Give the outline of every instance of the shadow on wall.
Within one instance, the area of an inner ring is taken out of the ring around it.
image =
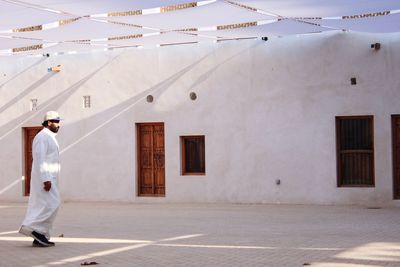
[[[40,122],[42,121],[42,115],[48,110],[58,110],[61,105],[70,97],[83,85],[97,73],[116,58],[113,58],[94,71],[93,72],[52,98],[39,105],[37,111],[29,111],[14,119],[1,127],[0,128],[0,147],[2,148],[0,158],[5,162],[9,159],[7,155],[16,155],[15,150],[16,148],[21,147],[21,139],[15,138],[15,134],[19,135],[22,127],[26,123],[32,120]],[[13,181],[20,180],[20,170],[16,168],[15,171],[15,176],[11,177],[4,177],[3,173],[0,176],[4,183],[9,183]],[[11,186],[7,186],[7,190],[9,190],[20,183],[13,182]],[[5,194],[5,189],[0,192]],[[12,165],[16,165],[14,161]],[[33,87],[31,91],[35,89]]]
[[[77,145],[85,141],[88,137],[101,140],[103,135],[96,135],[97,132],[103,129],[111,132],[118,123],[127,123],[126,116],[133,117],[132,108],[137,104],[144,100],[148,94],[160,95],[173,86],[176,81],[200,65],[206,58],[210,57],[214,53],[209,53],[162,81],[146,90],[126,100],[115,106],[88,118],[63,126],[62,132],[62,138],[59,139],[61,155],[71,150]],[[29,111],[0,127],[0,146],[4,148],[2,156],[10,153],[15,154],[14,149],[21,146],[21,140],[15,137],[16,132],[19,136],[22,126],[28,122],[34,121],[41,122],[43,113],[49,110],[57,110],[89,80],[119,56],[118,55],[101,66],[85,77],[50,99],[39,105],[37,111]],[[9,107],[44,83],[51,77],[52,73],[49,73],[30,86],[0,109],[5,110]],[[213,65],[209,70],[204,70],[191,88],[206,80],[210,74],[226,62],[244,52],[240,51],[223,59],[217,66]],[[12,181],[15,177],[9,178],[8,181]],[[15,144],[10,147],[10,142]],[[76,133],[79,128],[79,136]],[[20,172],[15,175],[19,176]],[[8,144],[7,146],[1,144]],[[72,154],[76,157],[75,153]]]
[[[38,110],[34,111],[29,111],[18,117],[6,124],[0,127],[0,143],[4,141],[2,140],[16,130],[20,130],[23,124],[31,120],[41,122],[42,118],[41,116],[48,110],[58,110],[61,105],[66,102],[68,98],[72,96],[78,89],[94,76],[98,72],[111,62],[114,58],[109,61],[82,79],[52,98],[44,102],[38,106]],[[29,91],[33,91],[36,87],[31,90]],[[52,75],[51,73],[48,75]]]
[[[96,115],[69,125],[62,130],[66,133],[60,143],[61,153],[64,153],[111,122],[113,122],[123,114],[131,109],[137,103],[151,93],[161,92],[168,89],[173,83],[204,59],[204,57],[197,62],[183,69],[165,80],[135,96],[130,98],[118,105]],[[15,148],[20,146],[21,139],[15,138],[15,134],[20,134],[21,128],[25,124],[33,120],[38,122],[42,122],[42,115],[48,110],[57,110],[89,80],[95,76],[100,71],[118,57],[117,56],[107,62],[88,75],[60,93],[38,106],[38,110],[25,112],[25,113],[0,127],[0,145],[2,149],[1,157],[5,157],[10,154],[15,155]],[[47,75],[28,88],[24,90],[24,93],[17,97],[24,97],[28,92],[34,91],[38,86],[46,81],[50,76]],[[92,128],[81,136],[67,135],[68,131],[73,128],[80,128],[85,126],[87,128]],[[18,179],[20,175],[19,170],[16,170],[16,177],[2,177],[6,183]],[[9,107],[16,102],[17,96],[5,106]],[[5,110],[4,106],[2,109]]]
[[[54,75],[54,73],[48,73],[35,82],[26,89],[16,96],[11,100],[0,108],[0,113],[1,113],[16,103],[27,95],[33,91],[38,87],[44,83]]]
[[[189,92],[190,91],[197,87],[204,82],[214,73],[223,65],[227,63],[240,55],[246,51],[253,49],[254,49],[258,46],[266,45],[263,43],[265,42],[258,42],[240,51],[239,51],[232,55],[230,55],[214,66],[205,71],[204,72],[204,68],[201,68],[202,73],[201,73],[192,85],[188,87],[187,91]]]
[[[97,131],[98,131],[105,127],[110,127],[109,131],[114,128],[109,124],[114,123],[118,124],[118,119],[124,120],[119,122],[126,124],[127,123],[122,116],[128,112],[132,112],[132,108],[137,104],[144,100],[148,94],[154,94],[159,95],[167,90],[180,78],[193,69],[210,55],[206,55],[197,61],[150,88],[130,98],[115,106],[88,118],[69,125],[63,129],[63,138],[60,144],[61,149],[60,153],[66,152],[90,136],[93,138]],[[73,133],[75,129],[83,129],[85,128],[91,129],[80,136],[76,136],[68,133]]]
[[[88,118],[75,124],[68,125],[72,127],[81,127],[83,124],[91,126],[92,130],[88,131],[85,135],[74,140],[67,140],[64,150],[68,149],[72,145],[88,136],[130,109],[149,94],[156,94],[160,95],[176,82],[180,78],[193,69],[212,54],[207,54],[192,64],[184,68],[170,77],[163,81],[137,95],[136,95],[116,106],[94,116]],[[23,124],[31,120],[41,121],[41,116],[48,110],[56,110],[84,84],[119,56],[117,56],[107,62],[87,76],[47,101],[39,105],[37,111],[29,111],[0,127],[0,144],[3,139],[15,131],[20,129]],[[9,107],[14,104],[20,99],[36,89],[40,85],[46,82],[53,74],[49,73],[33,84],[4,106],[0,108],[0,111],[4,111]],[[216,66],[207,71],[203,72],[196,81],[190,88],[194,87],[208,78],[210,74],[222,65],[243,52],[241,51],[224,60]]]
[[[194,81],[201,83],[208,79],[209,75],[217,69],[250,48],[246,48],[221,57],[208,68],[203,68],[202,63],[215,53],[209,53],[188,65],[183,67],[147,89],[103,111],[65,126],[60,133],[59,141],[63,162],[68,163],[63,166],[64,173],[70,176],[66,179],[62,178],[65,195],[71,198],[80,199],[97,199],[104,197],[100,188],[107,188],[113,183],[114,192],[124,192],[120,195],[130,195],[126,191],[126,185],[135,181],[128,172],[134,165],[134,137],[135,123],[139,119],[135,115],[135,106],[145,103],[146,95],[159,96],[175,88],[178,80],[187,75],[192,76],[196,74],[198,78]],[[89,190],[78,191],[70,189],[78,187],[83,188],[92,188]],[[76,157],[83,153],[85,157]],[[130,188],[134,188],[133,184]]]
[[[46,58],[42,58],[37,61],[38,62],[33,63],[33,64],[22,71],[18,73],[0,85],[0,89],[1,88],[5,85],[18,77],[29,70],[35,66],[40,64],[41,63],[46,60]]]
[[[70,175],[67,179],[60,178],[64,184],[64,190],[65,196],[77,199],[82,198],[88,199],[92,198],[97,199],[101,198],[101,190],[98,191],[99,188],[108,188],[112,181],[114,191],[122,192],[126,191],[126,183],[120,182],[115,184],[116,178],[126,178],[126,163],[132,161],[132,158],[121,158],[121,154],[125,155],[126,150],[131,150],[130,144],[127,140],[132,139],[133,131],[125,132],[128,123],[134,127],[134,107],[138,104],[145,100],[148,94],[160,94],[173,87],[176,81],[190,71],[205,58],[205,57],[187,66],[151,87],[102,112],[99,112],[94,115],[69,124],[65,125],[60,133],[59,144],[63,162],[68,163],[63,166],[63,173]],[[85,188],[90,188],[90,190],[82,190],[78,191],[71,189],[76,187]],[[123,131],[119,130],[122,124]],[[103,179],[98,179],[100,175]]]

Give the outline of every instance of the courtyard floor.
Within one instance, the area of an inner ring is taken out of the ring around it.
[[[400,208],[373,208],[349,206],[275,205],[203,204],[138,204],[116,203],[63,203],[55,223],[54,236],[50,239],[56,243],[56,247],[44,248],[31,247],[32,239],[18,234],[17,230],[24,216],[26,209],[26,203],[0,203],[0,267],[11,267],[80,266],[85,263],[96,262],[98,267],[127,266],[153,267],[162,266],[262,266],[285,267],[306,266],[321,267],[400,266]]]

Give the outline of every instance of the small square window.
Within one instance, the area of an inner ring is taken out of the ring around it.
[[[87,96],[83,96],[83,107],[86,108],[90,108],[91,106],[91,100],[89,95],[85,95]]]
[[[31,99],[31,111],[33,111],[37,110],[37,107],[38,99]]]
[[[182,175],[205,175],[205,136],[203,135],[201,136],[180,136],[181,140],[182,162],[181,164],[182,168]]]

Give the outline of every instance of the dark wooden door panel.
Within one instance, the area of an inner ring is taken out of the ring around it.
[[[30,186],[31,174],[33,157],[32,156],[32,146],[33,140],[36,135],[43,127],[25,127],[24,130],[24,137],[25,149],[24,153],[25,157],[25,179],[24,194],[25,196],[29,196],[30,192]]]
[[[163,123],[144,123],[142,124],[137,124],[137,145],[138,149],[137,153],[138,157],[138,196],[165,196],[165,166],[164,127]]]
[[[400,115],[392,115],[392,131],[393,161],[393,198],[396,199],[400,199]]]

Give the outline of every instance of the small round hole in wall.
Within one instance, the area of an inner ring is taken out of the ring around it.
[[[191,92],[190,95],[189,94],[191,100],[196,100],[197,98],[197,96],[195,92]]]
[[[148,103],[152,103],[154,101],[154,97],[152,95],[148,95],[146,99]]]

